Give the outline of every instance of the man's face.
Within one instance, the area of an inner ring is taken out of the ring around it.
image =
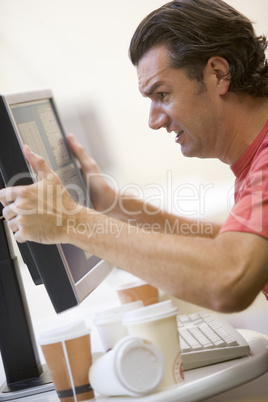
[[[218,150],[217,137],[217,130],[219,123],[219,114],[217,110],[217,102],[215,92],[213,88],[215,79],[204,77],[204,85],[189,77],[183,69],[177,69],[169,67],[168,60],[168,53],[165,46],[161,45],[151,49],[140,61],[137,68],[140,93],[151,100],[150,114],[149,119],[149,126],[156,130],[163,127],[169,132],[174,132],[176,135],[175,139],[176,143],[180,144],[182,152],[185,156],[194,157],[217,157]]]

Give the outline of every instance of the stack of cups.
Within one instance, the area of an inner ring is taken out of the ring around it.
[[[88,373],[92,362],[90,336],[90,329],[85,325],[84,321],[81,320],[65,326],[43,333],[40,337],[39,342],[59,398],[63,402],[68,402],[85,401],[94,398],[94,393],[88,379]]]
[[[178,311],[176,307],[172,304],[171,300],[166,301],[150,305],[137,310],[130,311],[124,315],[123,323],[127,328],[129,336],[137,336],[147,340],[158,346],[163,353],[165,361],[165,374],[163,380],[160,385],[160,388],[174,385],[184,380],[181,354],[177,324],[177,317]]]
[[[113,348],[117,342],[122,338],[128,335],[127,328],[122,325],[122,319],[125,313],[136,309],[140,309],[143,305],[142,301],[138,301],[129,303],[113,308],[99,312],[95,316],[94,321],[93,321],[97,329],[104,351],[106,352]]]

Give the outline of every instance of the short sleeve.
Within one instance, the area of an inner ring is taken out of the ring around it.
[[[235,186],[235,204],[221,229],[221,233],[229,231],[236,231],[247,232],[257,234],[267,239],[268,239],[268,148],[267,150],[258,161],[258,162],[252,165],[252,168],[246,178],[237,182]]]

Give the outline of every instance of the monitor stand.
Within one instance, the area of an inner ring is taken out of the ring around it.
[[[39,377],[26,380],[28,381],[19,381],[18,383],[9,385],[5,382],[0,388],[0,401],[13,401],[17,399],[34,395],[54,390],[55,389],[51,381],[50,374],[45,364],[43,367],[42,365],[43,373]]]
[[[28,307],[17,258],[14,252],[11,238],[7,223],[2,215],[2,206],[0,203],[0,348],[7,382],[0,387],[0,401],[5,401],[12,400],[26,396],[52,390],[54,389],[52,381],[46,367],[41,365]]]

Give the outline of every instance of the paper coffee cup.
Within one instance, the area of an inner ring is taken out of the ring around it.
[[[57,394],[61,401],[66,402],[70,402],[85,401],[94,397],[94,393],[88,379],[88,375],[89,369],[92,363],[90,336],[90,329],[85,325],[84,321],[80,320],[71,324],[40,334],[39,342],[52,378]]]
[[[165,387],[174,385],[184,380],[181,354],[177,324],[177,319],[178,309],[172,304],[171,300],[162,302],[158,303],[136,310],[126,313],[123,320],[123,325],[126,325],[129,335],[136,336],[146,339],[159,346],[163,353],[165,361],[165,374],[160,387]]]
[[[117,396],[128,395],[137,397],[151,393],[157,389],[162,380],[164,373],[164,359],[163,354],[158,346],[154,345],[148,341],[137,337],[124,337],[116,344],[114,348],[95,361],[91,367],[89,373],[89,380],[94,390],[100,394],[106,396]]]
[[[106,352],[115,346],[116,343],[122,338],[128,335],[127,328],[122,325],[122,319],[125,313],[129,311],[143,307],[142,301],[137,301],[135,302],[129,303],[122,305],[109,309],[98,312],[95,316],[93,322],[97,329],[104,351]]]
[[[143,281],[139,281],[127,284],[121,286],[116,289],[117,293],[122,304],[140,300],[142,301],[144,306],[145,306],[159,302],[159,293],[157,288]]]

